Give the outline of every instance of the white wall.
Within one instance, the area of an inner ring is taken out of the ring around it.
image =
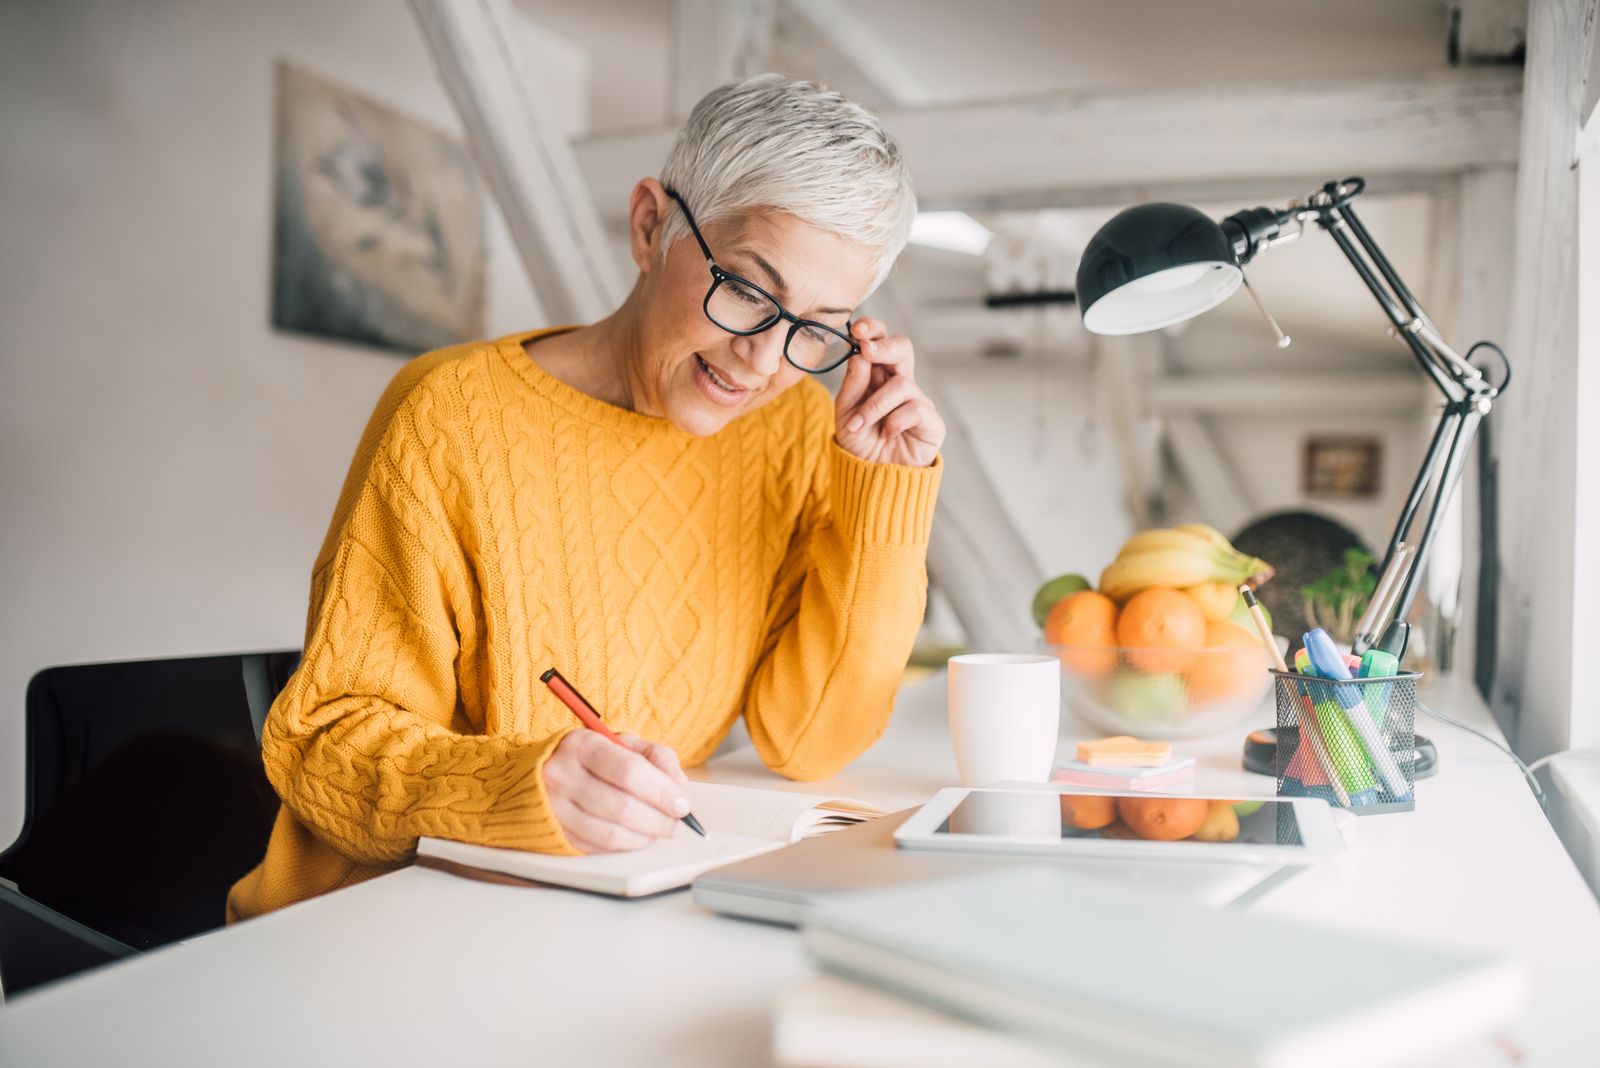
[[[1083,367],[1053,355],[1038,369],[1027,356],[1014,360],[941,366],[940,375],[973,437],[980,458],[1008,510],[1047,575],[1078,571],[1094,582],[1132,531],[1109,404],[1100,384]],[[1232,416],[1214,421],[1213,430],[1221,454],[1235,472],[1257,515],[1302,508],[1326,515],[1348,525],[1381,555],[1420,462],[1431,426],[1419,418],[1377,415],[1287,416]],[[1383,444],[1378,496],[1369,500],[1309,500],[1301,492],[1302,442],[1308,435],[1354,435],[1375,437]],[[1181,487],[1171,494],[1169,523],[1195,520],[1219,522],[1202,501]]]
[[[1350,527],[1380,559],[1385,551],[1395,523],[1421,463],[1426,439],[1418,420],[1394,416],[1285,416],[1279,417],[1234,417],[1218,421],[1215,431],[1222,450],[1256,508],[1255,518],[1272,511],[1303,510],[1328,516]],[[1303,444],[1308,437],[1366,436],[1380,441],[1381,451],[1377,496],[1370,498],[1332,500],[1306,497],[1302,491]],[[1196,502],[1199,511],[1204,512],[1204,502]],[[1422,522],[1419,518],[1415,531],[1420,533]]]
[[[1589,518],[1593,491],[1579,484],[1580,475],[1593,476],[1580,427],[1595,417],[1578,405],[1588,380],[1580,375],[1578,271],[1579,173],[1574,165],[1582,121],[1578,114],[1596,6],[1593,0],[1535,0],[1529,6],[1529,32],[1517,197],[1514,296],[1506,350],[1516,364],[1515,378],[1491,416],[1500,480],[1502,563],[1496,681],[1490,703],[1521,756],[1533,759],[1569,746],[1575,721],[1595,699],[1588,663],[1593,648],[1574,646],[1574,639],[1591,637],[1595,575],[1584,563],[1593,545],[1580,540],[1580,524]]]
[[[367,348],[273,331],[269,325],[273,63],[283,57],[450,130],[457,127],[405,5],[387,0],[287,0],[270,4],[186,2],[12,2],[0,5],[0,362],[0,582],[6,609],[0,635],[0,845],[10,841],[22,823],[24,687],[34,671],[60,663],[294,647],[301,643],[310,567],[364,420],[403,358]],[[488,326],[492,334],[540,324],[542,317],[491,203]]]
[[[939,376],[958,411],[945,415],[965,421],[980,459],[1002,501],[1046,576],[1076,571],[1094,583],[1134,528],[1121,503],[1126,496],[1110,413],[1098,382],[1082,368],[1049,355],[1039,364],[1033,356],[1011,360],[939,368]],[[1034,590],[1019,592],[1030,599]]]

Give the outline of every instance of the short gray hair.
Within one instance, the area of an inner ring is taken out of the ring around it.
[[[789,213],[813,225],[877,251],[879,259],[873,290],[883,281],[907,241],[917,206],[910,175],[899,147],[871,111],[816,83],[766,73],[714,89],[696,104],[664,163],[659,180],[684,198],[701,227],[750,209],[763,207]],[[681,211],[668,211],[661,231],[663,252],[691,233]]]

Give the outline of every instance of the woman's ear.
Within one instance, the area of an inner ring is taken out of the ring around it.
[[[659,241],[668,206],[669,199],[662,184],[656,178],[644,178],[637,183],[630,196],[629,225],[630,256],[641,273],[648,274],[661,263]]]

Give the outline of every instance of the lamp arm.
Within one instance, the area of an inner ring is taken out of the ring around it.
[[[1460,399],[1463,393],[1455,378],[1448,372],[1411,324],[1419,321],[1420,308],[1414,315],[1395,293],[1387,289],[1354,241],[1346,218],[1334,209],[1316,209],[1316,222],[1328,233],[1382,308],[1396,335],[1411,350],[1419,365],[1448,401]],[[1394,271],[1375,243],[1367,252],[1385,275],[1393,275]]]
[[[1406,619],[1421,583],[1423,564],[1443,514],[1464,467],[1469,445],[1485,413],[1469,400],[1448,404],[1440,424],[1441,436],[1448,423],[1454,423],[1449,446],[1439,473],[1428,515],[1417,545],[1417,553],[1406,577],[1396,605],[1394,619]],[[1402,515],[1390,547],[1409,530],[1415,511],[1413,507],[1411,515]],[[1432,473],[1434,464],[1425,464],[1419,477],[1419,481]]]
[[[1421,307],[1359,218],[1348,197],[1343,202],[1331,205],[1327,210],[1335,225],[1342,221],[1380,272],[1406,313],[1406,318],[1399,320],[1390,317],[1399,331],[1416,334],[1425,340],[1434,357],[1442,360],[1446,371],[1470,393],[1473,383],[1482,383],[1483,374],[1446,343],[1437,327]]]
[[[1447,343],[1357,215],[1350,201],[1364,190],[1365,181],[1358,177],[1326,183],[1318,192],[1283,211],[1267,208],[1246,209],[1225,219],[1220,224],[1241,266],[1258,253],[1297,235],[1283,232],[1288,225],[1313,220],[1331,237],[1381,307],[1393,329],[1444,397],[1444,407],[1424,459],[1403,507],[1380,568],[1380,574],[1409,535],[1430,486],[1432,499],[1410,571],[1406,576],[1397,602],[1395,619],[1408,615],[1420,585],[1424,560],[1465,463],[1469,445],[1493,401],[1509,382],[1510,367],[1499,347],[1490,345],[1504,361],[1505,377],[1497,386]]]

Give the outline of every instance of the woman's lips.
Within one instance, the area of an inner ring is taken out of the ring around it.
[[[724,382],[729,381],[728,376],[715,369],[696,352],[693,376],[697,386],[710,401],[725,407],[737,407],[752,390],[741,387],[730,390],[717,383],[716,379],[721,378]]]

